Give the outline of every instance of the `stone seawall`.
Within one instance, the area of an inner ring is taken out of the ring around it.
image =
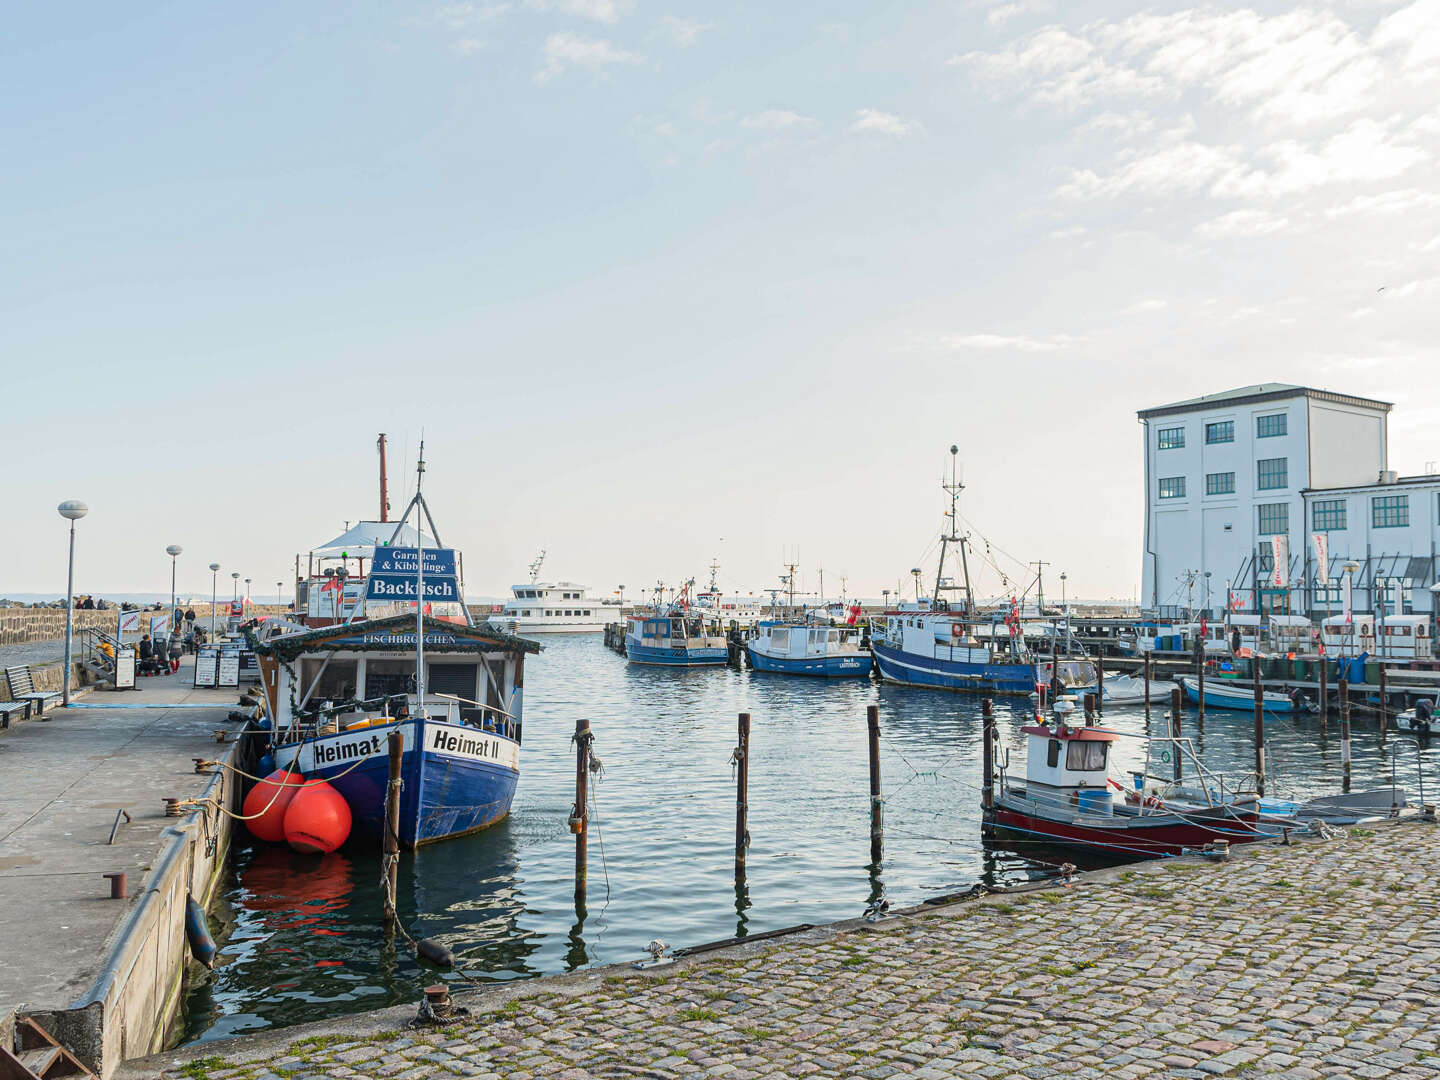
[[[0,608],[0,646],[59,639],[65,635],[65,612],[63,608]],[[74,612],[73,627],[77,634],[84,628],[97,628],[113,633],[119,618],[119,610],[113,608],[105,611],[93,610],[78,610]],[[286,610],[274,605],[253,605],[247,610],[250,615],[270,615]],[[191,606],[200,621],[208,623],[211,613],[211,604],[198,604]],[[224,618],[228,613],[228,602],[216,605],[216,618]],[[148,627],[147,619],[161,612],[141,612],[143,626]]]

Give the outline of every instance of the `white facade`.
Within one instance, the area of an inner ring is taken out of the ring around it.
[[[1432,612],[1440,515],[1440,476],[1398,479],[1388,472],[1388,403],[1287,384],[1260,384],[1139,412],[1145,443],[1146,510],[1141,603],[1150,610],[1171,615],[1207,609],[1218,615],[1233,596],[1235,610],[1327,614],[1344,610],[1337,581],[1344,563],[1355,561],[1353,610],[1373,610],[1387,587],[1405,611]],[[1273,540],[1281,535],[1290,550],[1284,585],[1273,580]],[[1318,564],[1312,534],[1320,530],[1328,537],[1328,583]]]

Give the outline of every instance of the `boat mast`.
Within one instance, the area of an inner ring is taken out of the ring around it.
[[[538,555],[532,562],[529,567],[530,577],[530,584],[536,584],[545,558],[547,553],[543,548]]]
[[[381,433],[378,438],[377,446],[379,458],[380,512],[379,521],[388,522],[389,506],[387,484],[386,451],[387,437],[385,433]]]
[[[957,465],[958,445],[951,444],[950,451],[952,458],[951,478],[948,484],[942,481],[942,489],[951,496],[950,525],[949,534],[941,536],[941,544],[934,595],[938,601],[942,589],[955,587],[943,585],[943,570],[947,546],[952,543],[957,544],[960,550],[966,598],[966,615],[972,615],[974,610],[973,594],[968,569],[968,560],[966,550],[966,538],[958,533],[958,496],[964,488],[963,483],[958,481]]]
[[[423,616],[424,603],[423,532],[419,513],[417,511],[416,545],[417,559],[416,644],[416,672],[417,706],[421,717],[425,717],[425,676],[423,639],[424,635]],[[420,442],[417,464],[417,480],[415,501],[423,506],[421,491],[424,470],[423,437]]]

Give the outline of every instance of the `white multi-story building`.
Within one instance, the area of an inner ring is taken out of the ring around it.
[[[1146,512],[1141,604],[1162,615],[1231,609],[1262,613],[1303,613],[1317,618],[1343,611],[1341,578],[1352,578],[1353,610],[1433,613],[1440,527],[1440,474],[1401,478],[1389,470],[1387,439],[1389,403],[1288,384],[1266,383],[1139,411],[1145,439]],[[1274,561],[1277,536],[1288,566],[1277,576]],[[1319,564],[1317,534],[1323,535],[1327,566]]]

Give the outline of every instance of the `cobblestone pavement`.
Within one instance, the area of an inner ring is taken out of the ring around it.
[[[449,1028],[270,1037],[204,1050],[149,1059],[144,1069],[197,1080],[418,1080],[423,1077],[530,1078],[912,1076],[920,1080],[962,1077],[1440,1077],[1440,930],[1433,924],[1440,861],[1440,825],[1406,822],[1353,830],[1337,839],[1240,849],[1226,865],[1176,861],[1110,872],[1069,887],[991,897],[866,925],[853,923],[700,956],[646,973],[617,968],[540,981],[470,999],[471,1016]]]

